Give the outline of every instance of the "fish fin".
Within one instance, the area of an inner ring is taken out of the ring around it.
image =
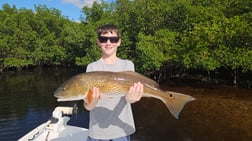
[[[91,103],[93,100],[93,91],[90,89],[89,89],[86,96],[87,100],[87,103]]]
[[[177,119],[179,118],[179,115],[185,105],[186,104],[191,101],[196,100],[195,98],[189,95],[184,94],[175,92],[167,91],[166,94],[166,96],[160,99],[166,104],[166,105],[169,110],[173,116]]]

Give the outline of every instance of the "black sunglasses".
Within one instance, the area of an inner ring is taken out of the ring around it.
[[[106,43],[108,40],[109,39],[111,43],[117,43],[118,42],[120,38],[118,37],[109,37],[99,36],[98,38],[101,43]]]

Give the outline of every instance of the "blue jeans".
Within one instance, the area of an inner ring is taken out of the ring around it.
[[[127,136],[114,139],[103,140],[99,139],[94,139],[88,136],[87,141],[130,141],[130,136]]]

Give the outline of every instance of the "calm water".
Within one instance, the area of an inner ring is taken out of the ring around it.
[[[178,83],[173,80],[162,83],[162,89],[185,93],[194,96],[197,100],[186,105],[181,114],[179,121],[173,118],[163,103],[155,99],[149,98],[144,98],[139,102],[133,105],[133,109],[137,131],[132,137],[133,141],[217,141],[252,141],[252,90],[241,89],[225,86],[221,86],[205,85],[201,83],[190,82]],[[71,118],[70,124],[82,127],[88,127],[88,112],[83,109],[81,102],[68,102],[58,103],[52,95],[59,85],[75,74],[79,73],[78,71],[66,70],[44,70],[39,72],[30,72],[6,73],[0,74],[0,140],[8,141],[9,140],[16,140],[40,124],[46,121],[51,117],[51,113],[55,107],[59,105],[70,106],[77,104],[79,107],[79,113]]]

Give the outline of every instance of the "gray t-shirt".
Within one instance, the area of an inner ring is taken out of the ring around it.
[[[98,101],[98,103],[95,108],[90,111],[89,134],[89,136],[95,139],[113,139],[125,136],[130,135],[135,132],[135,127],[131,106],[131,104],[127,103],[125,99],[125,97],[104,97]],[[88,65],[86,71],[86,72],[95,71],[111,71],[115,72],[126,71],[134,71],[134,65],[131,61],[118,58],[115,64],[105,64],[101,59]]]

